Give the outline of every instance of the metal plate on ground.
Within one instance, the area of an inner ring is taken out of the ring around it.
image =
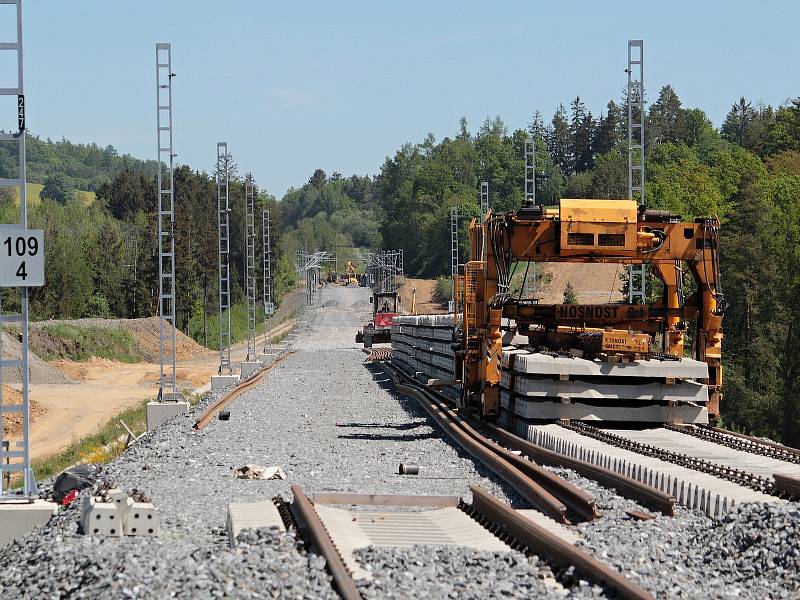
[[[315,509],[334,541],[345,563],[357,579],[371,576],[354,558],[353,551],[369,546],[388,547],[397,547],[417,545],[452,545],[468,547],[480,551],[510,551],[509,547],[459,509],[454,507],[431,510],[382,512],[376,511],[352,511],[316,504]]]
[[[276,506],[271,500],[251,503],[228,503],[227,525],[230,547],[235,547],[236,537],[240,531],[251,528],[276,527],[282,531],[286,530],[285,526]]]

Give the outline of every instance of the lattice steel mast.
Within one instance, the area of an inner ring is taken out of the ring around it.
[[[246,247],[246,267],[245,271],[246,283],[247,309],[247,361],[256,361],[256,275],[255,252],[256,237],[255,230],[255,209],[254,186],[252,175],[248,174],[245,184],[245,196],[246,204],[245,225]]]
[[[171,61],[171,45],[167,43],[156,43],[156,71],[157,135],[158,146],[157,163],[158,211],[159,280],[160,354],[160,379],[159,400],[173,400],[177,398],[176,367],[176,332],[175,327],[176,305],[174,215],[174,169],[173,126],[172,80],[175,75],[172,70]],[[168,169],[167,182],[164,181],[164,166]]]
[[[530,137],[525,139],[525,152],[524,156],[525,166],[525,205],[537,205],[536,194],[535,151],[535,138]],[[528,263],[525,278],[523,282],[523,293],[526,298],[535,298],[538,292],[538,265],[535,263]]]
[[[480,185],[480,195],[481,217],[482,222],[484,218],[489,211],[489,185],[487,181],[482,181]]]
[[[271,258],[270,209],[268,207],[262,210],[262,278],[263,284],[262,295],[264,315],[264,333],[265,337],[264,350],[265,354],[270,343],[269,328],[268,322],[270,317],[274,314],[274,305],[272,299]]]
[[[459,262],[458,219],[458,206],[453,206],[450,211],[451,231],[451,266],[452,288],[452,292],[453,310],[457,313],[459,308],[455,306],[456,292],[456,278],[459,272]]]
[[[23,496],[13,495],[14,499],[35,499],[38,495],[38,488],[31,465],[30,444],[29,359],[29,335],[28,288],[20,287],[21,315],[3,315],[0,307],[0,323],[16,322],[21,325],[21,359],[7,359],[2,357],[2,346],[0,341],[0,499],[8,498],[5,493],[4,483],[6,473],[21,472],[23,479]],[[17,178],[0,179],[0,187],[19,187],[20,207],[18,228],[27,230],[26,163],[26,138],[25,105],[23,78],[23,55],[22,0],[7,0],[5,4],[14,4],[16,8],[16,41],[0,44],[0,50],[13,51],[17,53],[17,86],[13,88],[0,88],[0,96],[17,96],[18,133],[0,133],[0,141],[16,141],[18,145],[19,174]],[[4,404],[2,390],[2,368],[20,369],[22,385],[22,404],[8,405]],[[3,414],[14,413],[22,413],[22,426],[21,439],[14,442],[3,440]]]
[[[646,206],[645,191],[645,101],[643,81],[643,40],[628,40],[627,95],[628,123],[628,195],[632,200],[637,198],[642,209]],[[628,266],[628,302],[633,303],[638,299],[640,303],[644,303],[646,296],[646,282],[647,268],[645,264]]]
[[[219,331],[220,359],[219,374],[232,375],[231,350],[231,317],[230,313],[231,301],[230,295],[229,224],[230,217],[229,198],[229,158],[227,142],[217,142],[217,171],[216,175],[217,183],[218,211],[218,255],[219,277]]]

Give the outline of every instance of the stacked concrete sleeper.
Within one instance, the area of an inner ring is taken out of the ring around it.
[[[676,360],[646,359],[625,363],[569,356],[559,356],[526,350],[527,338],[513,333],[514,322],[504,321],[503,325],[510,328],[503,335],[501,410],[501,423],[519,432],[526,422],[551,421],[561,419],[619,421],[707,423],[708,390],[699,382],[708,377],[707,363],[687,358]],[[422,382],[432,379],[454,380],[452,341],[453,314],[396,317],[392,330],[393,362]],[[458,389],[448,385],[443,391],[454,399],[458,397]],[[513,424],[508,413],[514,413]]]

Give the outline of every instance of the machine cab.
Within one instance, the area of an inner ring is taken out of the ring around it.
[[[397,315],[397,292],[377,292],[372,295],[371,301],[373,305],[373,322],[376,327],[390,327],[392,322],[393,317]]]

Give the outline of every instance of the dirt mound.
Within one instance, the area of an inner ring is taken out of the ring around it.
[[[3,436],[19,435],[22,431],[22,413],[9,413],[4,415],[3,422]],[[20,392],[13,388],[7,385],[3,385],[3,404],[6,405],[22,404],[22,397]],[[32,421],[46,413],[46,409],[33,400],[30,400],[30,416]]]
[[[436,279],[421,279],[405,278],[404,285],[400,288],[399,293],[401,301],[400,310],[401,314],[411,314],[413,291],[416,287],[416,314],[439,314],[447,312],[447,305],[443,306],[434,300],[433,296],[436,285]]]
[[[87,318],[72,320],[54,320],[31,323],[31,328],[40,328],[47,325],[66,324],[78,327],[95,327],[121,329],[129,332],[135,337],[145,362],[160,362],[159,350],[160,320],[157,316],[148,318],[126,319],[111,319]],[[177,345],[177,356],[179,360],[190,359],[208,352],[208,350],[178,330],[176,335]]]
[[[108,359],[97,357],[91,357],[88,361],[78,362],[67,359],[52,361],[49,363],[56,367],[61,371],[73,379],[81,382],[86,380],[90,371],[97,372],[98,370],[105,371],[111,370],[117,363]]]
[[[544,304],[558,304],[563,303],[566,284],[570,282],[576,294],[578,304],[600,304],[620,302],[624,299],[620,290],[622,283],[621,277],[626,273],[623,265],[592,263],[547,263],[543,267],[549,281],[540,287],[540,302]]]
[[[57,384],[74,383],[74,380],[54,366],[48,363],[35,354],[29,351],[29,362],[30,382],[38,384]],[[10,360],[20,359],[22,355],[21,344],[15,337],[4,331],[2,331],[2,358]],[[20,369],[12,368],[3,368],[3,381],[10,383],[21,383],[22,381]]]

